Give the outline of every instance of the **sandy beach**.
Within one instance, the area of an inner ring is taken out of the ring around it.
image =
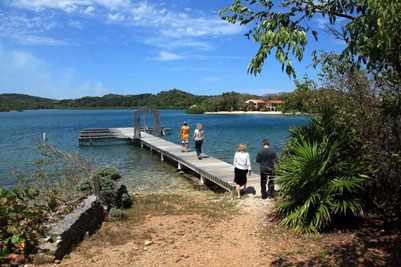
[[[243,115],[247,114],[249,115],[253,114],[270,115],[283,115],[283,112],[279,111],[220,111],[216,112],[206,112],[203,114],[226,114]]]
[[[280,111],[220,111],[216,112],[204,112],[203,114],[222,115],[288,115],[292,116],[296,115],[303,116],[308,116],[317,115],[315,114],[311,114],[298,112],[294,113],[284,113]]]

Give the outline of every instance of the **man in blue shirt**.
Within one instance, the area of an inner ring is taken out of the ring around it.
[[[277,156],[274,150],[269,148],[269,139],[263,139],[263,150],[259,151],[256,157],[256,162],[261,164],[260,165],[261,188],[262,199],[272,198],[274,193],[274,184],[273,175],[274,165],[277,160]],[[266,185],[268,179],[268,191],[266,191]]]

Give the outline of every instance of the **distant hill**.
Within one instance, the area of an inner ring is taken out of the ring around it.
[[[145,107],[164,109],[183,109],[190,113],[202,113],[206,111],[237,110],[246,109],[245,100],[252,98],[261,98],[259,96],[247,94],[242,94],[234,92],[227,92],[220,95],[212,96],[199,96],[176,89],[167,91],[163,91],[157,94],[120,95],[116,94],[108,94],[101,97],[84,97],[76,99],[71,99],[57,100],[26,95],[24,94],[0,94],[0,111],[35,109],[107,109],[123,109],[128,108],[135,109]],[[270,95],[263,98],[279,97],[279,95]]]
[[[163,91],[157,94],[120,95],[114,94],[108,94],[102,97],[85,97],[74,99],[57,100],[32,96],[21,94],[0,94],[0,111],[35,109],[64,109],[87,108],[134,108],[149,107],[163,109],[186,109],[191,106],[200,103],[209,97],[207,96],[198,96],[177,89],[173,89],[168,91]]]
[[[0,94],[0,111],[18,110],[18,111],[26,109],[50,109],[54,108],[54,105],[59,101],[51,99],[33,96],[22,94]]]

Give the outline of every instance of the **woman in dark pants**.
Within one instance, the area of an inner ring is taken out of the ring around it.
[[[198,123],[196,126],[197,129],[195,129],[194,134],[192,140],[195,140],[195,149],[199,160],[201,160],[201,147],[205,139],[205,137],[204,133],[202,129],[202,125]]]

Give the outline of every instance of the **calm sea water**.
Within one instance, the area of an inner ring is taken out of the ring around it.
[[[129,143],[105,143],[99,142],[92,146],[79,146],[78,139],[80,131],[86,128],[105,128],[132,127],[133,110],[29,110],[24,112],[12,113],[0,113],[0,187],[11,187],[16,181],[9,175],[13,171],[27,172],[30,168],[32,162],[39,157],[36,147],[36,142],[41,140],[43,132],[47,133],[48,142],[60,149],[78,153],[90,162],[97,165],[106,164],[114,164],[122,171],[124,181],[132,191],[158,192],[163,191],[190,190],[191,185],[178,174],[176,169],[167,163],[161,162],[157,156]],[[206,142],[202,148],[202,152],[232,164],[233,157],[238,143],[247,143],[252,162],[252,169],[258,173],[260,167],[255,162],[256,153],[261,149],[262,138],[269,138],[272,148],[279,153],[288,136],[288,128],[294,125],[301,125],[307,123],[307,118],[298,116],[240,115],[221,115],[187,114],[183,111],[162,110],[161,115],[162,126],[172,128],[172,133],[167,139],[178,144],[178,134],[184,120],[188,122],[192,133],[197,123],[202,123],[206,137]],[[152,116],[147,117],[148,125],[152,123]],[[190,143],[190,148],[194,150],[194,143]]]

